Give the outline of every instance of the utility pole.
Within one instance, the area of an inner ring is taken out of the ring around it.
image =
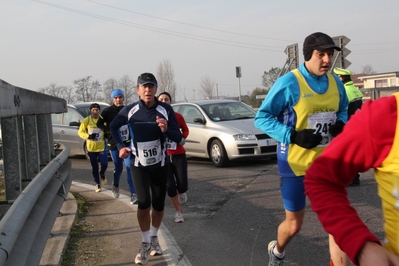
[[[217,99],[219,99],[218,90],[218,84],[216,84],[216,93]]]
[[[193,89],[193,100],[195,100],[195,89]]]

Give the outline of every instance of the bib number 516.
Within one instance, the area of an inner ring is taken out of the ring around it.
[[[149,157],[153,157],[157,155],[157,149],[155,148],[151,149],[144,149],[143,151],[143,155],[145,158]]]

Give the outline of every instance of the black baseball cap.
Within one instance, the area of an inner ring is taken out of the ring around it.
[[[154,75],[150,73],[142,73],[138,78],[137,82],[139,85],[152,84],[156,86],[157,86],[157,81]]]
[[[333,48],[334,49],[338,51],[342,51],[340,47],[336,46],[332,38],[326,34],[321,32],[316,32],[306,37],[303,46],[303,50],[304,56],[306,61],[310,60],[313,50],[317,50],[322,51]]]

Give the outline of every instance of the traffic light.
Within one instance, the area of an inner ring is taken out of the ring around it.
[[[241,78],[242,76],[241,72],[241,68],[242,67],[238,66],[236,68],[236,76],[237,78]]]
[[[350,41],[351,40],[347,37],[342,35],[341,36],[337,36],[332,38],[336,46],[340,47],[341,51],[335,53],[334,58],[333,64],[331,68],[332,69],[335,67],[344,68],[348,68],[351,64],[352,63],[345,58],[352,52],[350,50],[346,48],[346,46]]]

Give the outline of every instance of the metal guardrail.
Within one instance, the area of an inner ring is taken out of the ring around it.
[[[2,145],[0,154],[2,159],[5,190],[5,201],[0,202],[0,265],[38,265],[49,234],[60,209],[69,191],[72,179],[70,175],[71,163],[68,159],[70,149],[66,148],[59,153],[57,157],[54,149],[51,118],[51,113],[67,112],[67,105],[65,100],[14,86],[0,79],[0,116]]]

